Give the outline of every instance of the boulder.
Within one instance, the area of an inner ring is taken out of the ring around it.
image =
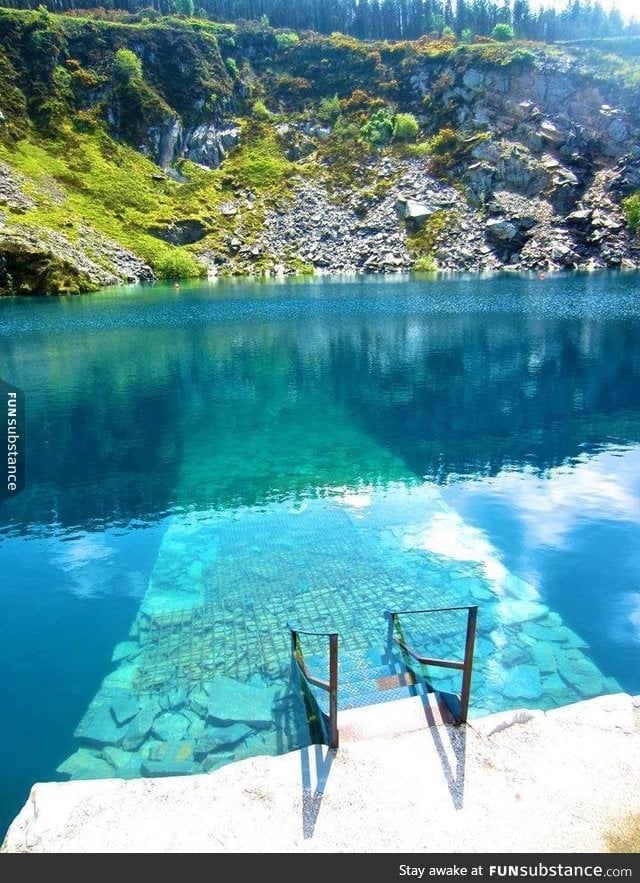
[[[489,238],[502,244],[510,243],[519,238],[520,233],[517,227],[511,222],[503,218],[497,218],[488,220],[485,227],[487,235]]]
[[[540,125],[538,133],[541,139],[554,147],[558,147],[566,141],[567,136],[558,129],[553,123],[548,120],[544,120]]]
[[[188,159],[201,165],[214,169],[218,168],[226,156],[240,141],[241,131],[238,126],[229,125],[218,129],[215,125],[203,124],[188,132],[185,138],[184,153]]]

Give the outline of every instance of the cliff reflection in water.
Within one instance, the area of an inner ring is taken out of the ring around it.
[[[17,531],[33,524],[67,526],[153,520],[177,508],[223,508],[319,494],[330,488],[428,479],[443,483],[452,476],[496,475],[504,466],[546,469],[612,442],[635,442],[640,434],[640,324],[615,307],[605,321],[596,310],[554,311],[554,301],[535,301],[535,280],[496,280],[480,288],[462,280],[429,287],[413,282],[277,287],[186,290],[178,299],[155,290],[106,294],[70,303],[25,302],[15,306],[3,344],[0,374],[18,383],[28,396],[28,489],[5,510]],[[561,308],[563,287],[554,282],[553,296]]]

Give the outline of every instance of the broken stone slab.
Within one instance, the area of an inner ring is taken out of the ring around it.
[[[539,670],[535,666],[523,664],[516,666],[509,671],[502,693],[510,699],[527,699],[534,700],[539,698],[542,694],[542,683]]]
[[[530,650],[531,655],[536,666],[542,675],[555,673],[557,669],[556,658],[552,648],[544,643],[535,643]]]
[[[538,132],[539,137],[548,143],[556,147],[561,145],[566,141],[567,135],[563,133],[549,120],[544,120],[540,125]]]
[[[140,644],[136,641],[124,641],[117,644],[116,645],[112,654],[111,661],[114,662],[131,659],[140,654],[141,650]]]
[[[511,667],[515,665],[531,661],[530,649],[514,642],[506,646],[503,650],[501,656],[501,662],[507,667]]]
[[[160,712],[160,708],[157,702],[153,701],[145,705],[134,719],[130,722],[122,736],[121,747],[127,750],[135,751],[146,740],[152,729],[155,718]]]
[[[140,705],[138,697],[132,692],[124,689],[115,689],[110,692],[111,702],[110,709],[117,726],[122,726],[134,718],[138,713],[140,709]]]
[[[124,688],[132,690],[140,667],[136,663],[127,662],[120,665],[103,679],[102,686],[103,690],[110,692],[115,688]]]
[[[235,724],[225,727],[208,728],[202,736],[195,741],[194,758],[201,759],[210,753],[219,751],[222,748],[232,746],[242,741],[248,736],[254,732],[254,729],[244,724]]]
[[[186,686],[181,686],[179,687],[175,687],[169,691],[168,698],[171,708],[176,710],[180,709],[186,705],[188,698],[188,690]]]
[[[166,742],[154,743],[149,745],[148,751],[146,751],[147,759],[154,762],[175,763],[193,762],[195,743],[193,740],[183,740],[173,743]]]
[[[76,738],[93,746],[100,748],[107,745],[119,745],[125,733],[125,729],[117,725],[111,710],[111,697],[108,695],[102,699],[97,698],[91,703],[77,727],[74,733]]]
[[[166,711],[155,717],[151,731],[154,736],[163,741],[172,742],[176,742],[182,740],[186,734],[190,726],[191,722],[187,717],[179,712],[171,711]]]
[[[553,699],[555,704],[564,703],[573,699],[573,692],[566,682],[556,673],[543,675],[542,681],[543,687],[543,693],[549,696]]]
[[[222,754],[211,754],[205,757],[202,763],[202,768],[203,772],[211,772],[235,760],[235,754],[231,753],[226,753]]]
[[[114,746],[107,746],[101,750],[101,754],[112,768],[112,775],[119,778],[137,778],[140,774],[140,770],[141,760],[140,756],[130,751],[126,751]]]
[[[498,604],[496,609],[497,617],[501,623],[506,624],[524,623],[533,620],[540,619],[550,612],[544,604],[538,602],[525,600],[505,599]]]
[[[197,763],[193,761],[175,762],[170,760],[164,761],[157,761],[147,760],[142,762],[141,767],[141,772],[143,776],[154,777],[166,777],[196,774],[202,772],[202,767]]]
[[[213,723],[228,724],[240,722],[263,728],[271,726],[273,722],[272,706],[273,702],[273,692],[269,689],[260,689],[226,676],[218,676],[210,683],[208,688],[209,698],[207,709],[207,716]]]
[[[57,767],[57,772],[66,775],[75,780],[80,779],[91,779],[112,777],[113,770],[110,764],[97,753],[86,748],[82,747],[73,754]]]

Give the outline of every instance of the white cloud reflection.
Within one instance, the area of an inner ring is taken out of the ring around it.
[[[542,478],[531,470],[503,473],[482,483],[491,485],[492,494],[505,502],[517,512],[527,531],[529,545],[565,549],[568,535],[584,522],[605,520],[640,524],[640,445],[625,451],[607,451],[591,456],[583,455],[572,463],[551,470]]]

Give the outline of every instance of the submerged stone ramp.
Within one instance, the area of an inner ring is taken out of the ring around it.
[[[525,703],[548,708],[606,693],[620,693],[620,685],[597,670],[583,641],[544,603],[535,587],[509,571],[485,536],[463,520],[432,486],[383,494],[347,494],[330,499],[178,518],[167,527],[142,604],[129,633],[113,652],[114,669],[107,674],[75,731],[79,749],[59,765],[58,772],[72,779],[198,774],[257,754],[281,754],[321,740],[319,731],[310,732],[307,709],[292,673],[288,619],[303,629],[341,633],[339,708],[392,700],[405,691],[378,690],[376,683],[403,671],[398,653],[392,665],[386,642],[385,609],[399,610],[480,605],[471,701],[471,717]],[[402,617],[402,628],[409,645],[443,659],[461,658],[467,617],[464,613],[433,617]],[[304,638],[304,651],[316,676],[327,677],[327,638]],[[460,693],[460,672],[433,668],[425,678],[439,692]]]
[[[340,727],[349,736],[335,755],[319,745],[275,757],[253,757],[204,775],[177,778],[91,781],[37,784],[7,834],[2,850],[8,853],[212,852],[245,853],[490,852],[571,853],[607,851],[606,834],[628,813],[640,813],[640,699],[617,693],[546,712],[521,710],[484,717],[465,727],[426,727],[417,698],[342,713]]]

